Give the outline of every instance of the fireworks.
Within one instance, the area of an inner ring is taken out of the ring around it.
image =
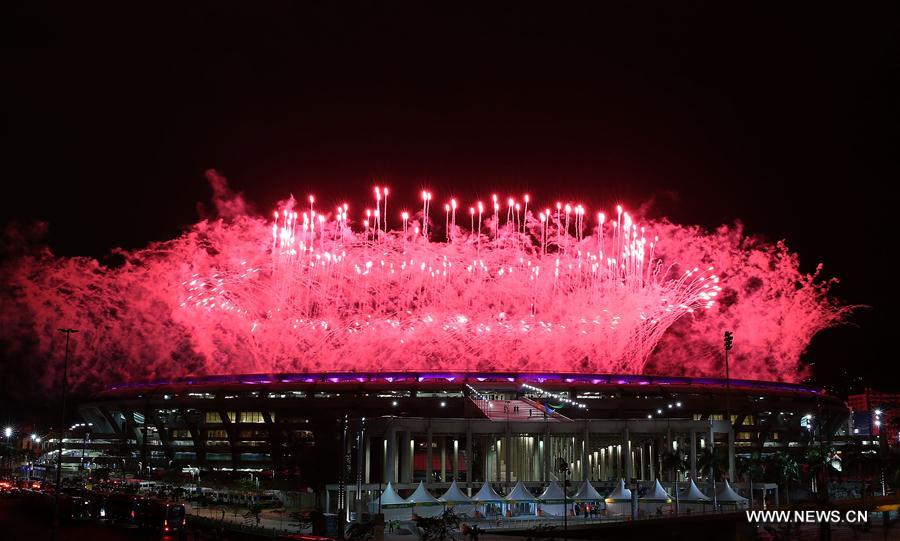
[[[47,387],[59,381],[59,326],[81,329],[69,359],[72,384],[87,387],[133,380],[209,374],[401,370],[505,371],[645,373],[694,376],[721,375],[721,332],[735,331],[733,377],[797,381],[804,373],[799,357],[817,331],[842,321],[850,308],[836,304],[829,292],[832,282],[800,272],[799,259],[783,245],[745,236],[739,226],[707,231],[662,220],[641,223],[621,207],[608,212],[575,202],[541,203],[532,196],[466,201],[424,192],[417,212],[404,208],[395,193],[379,186],[369,209],[356,209],[337,201],[330,205],[313,197],[286,202],[262,218],[249,212],[242,199],[228,190],[224,179],[209,172],[219,219],[200,221],[176,238],[135,250],[116,250],[120,263],[111,267],[88,258],[57,257],[43,247],[15,246],[19,255],[0,262],[0,342],[7,357],[22,361],[0,364],[0,377],[18,378],[24,389],[35,380]]]
[[[473,205],[469,230],[456,226],[457,201],[451,198],[444,208],[444,242],[431,242],[430,210],[434,194],[422,191],[421,229],[404,210],[400,232],[377,227],[382,222],[381,189],[375,188],[375,227],[370,231],[371,208],[365,211],[361,230],[351,230],[346,204],[329,216],[296,210],[293,199],[272,214],[270,243],[261,238],[254,260],[212,269],[212,275],[197,274],[184,281],[183,309],[191,312],[196,325],[226,330],[250,344],[259,364],[309,369],[350,370],[365,364],[366,369],[420,369],[424,368],[546,370],[640,373],[658,341],[672,323],[695,310],[711,308],[720,289],[713,268],[679,267],[653,256],[657,240],[618,206],[615,222],[606,225],[603,214],[590,232],[583,205],[557,205],[557,214],[541,212],[538,220],[513,198],[507,200],[505,220],[498,201],[482,235],[481,202],[477,227]]]

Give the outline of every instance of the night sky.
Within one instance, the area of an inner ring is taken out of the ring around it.
[[[883,377],[897,357],[882,353],[892,345],[897,286],[891,285],[895,196],[900,50],[897,6],[778,6],[777,10],[726,11],[717,3],[690,12],[675,6],[622,12],[546,4],[539,10],[485,9],[478,3],[441,8],[365,2],[349,11],[330,3],[247,3],[241,8],[190,2],[151,11],[122,11],[76,3],[53,9],[24,4],[2,18],[2,225],[49,222],[48,244],[59,254],[103,257],[113,246],[134,247],[173,237],[204,214],[211,194],[202,172],[214,167],[262,213],[287,195],[315,193],[324,204],[349,200],[359,211],[375,180],[392,187],[393,208],[414,207],[417,191],[426,186],[438,196],[483,197],[529,192],[536,200],[550,202],[559,197],[583,198],[589,207],[651,203],[648,214],[709,227],[742,220],[751,234],[787,241],[809,271],[824,262],[826,275],[842,279],[836,294],[847,303],[864,304],[849,325],[820,334],[809,351],[818,383],[843,385],[851,374],[881,388],[898,388],[897,378]]]

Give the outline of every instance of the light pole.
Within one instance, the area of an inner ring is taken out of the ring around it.
[[[64,361],[63,382],[62,397],[61,418],[59,426],[58,443],[58,450],[56,474],[56,488],[54,500],[53,539],[58,539],[59,513],[59,497],[61,485],[61,472],[63,449],[63,441],[65,432],[67,389],[68,391],[67,376],[70,334],[79,332],[78,330],[66,328],[61,328],[57,330],[66,336]]]
[[[724,331],[724,356],[725,368],[726,390],[726,419],[731,425],[730,406],[730,374],[728,358],[729,357],[728,352],[733,348],[733,333],[730,331]]]
[[[11,441],[11,437],[13,433],[13,429],[10,425],[4,428],[4,435],[6,439],[7,452],[6,463],[7,461],[7,466],[11,471],[11,459],[12,452]]]
[[[564,515],[564,541],[567,541],[567,518],[568,514],[567,501],[567,477],[570,472],[570,469],[567,461],[562,457],[557,457],[556,462],[556,472],[563,475]]]

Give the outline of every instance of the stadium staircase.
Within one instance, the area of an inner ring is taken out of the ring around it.
[[[508,400],[471,400],[490,420],[498,421],[555,422],[570,422],[570,419],[554,411],[544,414],[543,406],[529,399],[523,397],[522,399]]]

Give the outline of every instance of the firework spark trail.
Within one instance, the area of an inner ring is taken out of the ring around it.
[[[350,370],[364,363],[367,369],[461,368],[466,367],[640,373],[661,336],[680,316],[711,307],[720,288],[712,267],[688,269],[678,275],[647,254],[657,240],[649,241],[628,213],[620,211],[621,231],[607,253],[600,251],[601,223],[595,237],[583,238],[583,206],[575,206],[574,237],[567,222],[550,254],[541,242],[543,225],[527,214],[517,220],[518,204],[510,197],[506,228],[493,223],[494,239],[482,238],[451,225],[448,203],[445,219],[447,243],[429,243],[425,225],[432,193],[424,191],[421,236],[405,232],[383,232],[370,240],[366,229],[359,233],[348,230],[346,208],[339,207],[333,217],[317,225],[310,213],[294,211],[294,200],[275,212],[267,261],[215,268],[215,275],[198,274],[185,281],[184,309],[199,313],[189,319],[195,334],[209,334],[208,327],[221,328],[249,343],[259,365],[311,369]],[[265,253],[261,240],[257,258]]]
[[[726,327],[737,333],[733,376],[796,381],[801,373],[799,358],[815,333],[842,320],[847,311],[829,297],[830,282],[800,273],[798,259],[783,246],[746,238],[737,227],[710,232],[660,221],[639,225],[623,210],[609,216],[596,213],[592,225],[583,206],[543,206],[531,199],[527,214],[511,207],[508,225],[498,207],[476,203],[470,206],[470,220],[451,221],[450,242],[429,242],[424,227],[428,205],[418,215],[394,211],[401,219],[385,215],[386,191],[369,227],[352,227],[354,211],[340,206],[326,216],[311,196],[307,205],[280,204],[278,220],[254,217],[218,177],[211,178],[221,219],[199,222],[178,238],[136,250],[115,252],[124,263],[109,267],[89,258],[58,258],[45,249],[25,251],[1,265],[0,345],[6,357],[24,359],[24,363],[0,363],[0,376],[49,385],[55,381],[57,326],[82,329],[72,357],[72,383],[87,387],[118,381],[198,374],[382,369],[526,370],[717,375],[721,330]],[[429,237],[445,238],[444,232],[429,227]]]

